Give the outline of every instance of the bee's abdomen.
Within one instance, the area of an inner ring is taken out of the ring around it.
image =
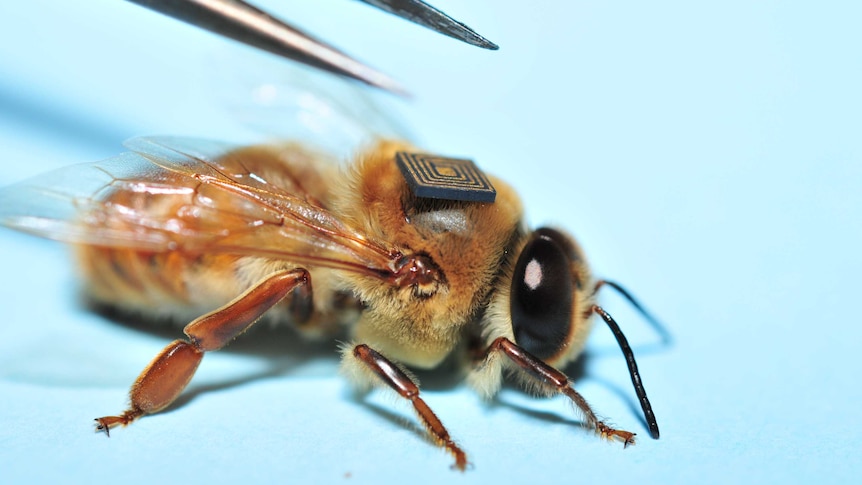
[[[216,308],[241,293],[243,289],[235,274],[236,257],[227,255],[190,255],[179,252],[143,252],[130,249],[83,246],[77,249],[79,266],[84,278],[88,296],[97,303],[123,310],[129,310],[147,315],[184,317],[199,312],[205,312]]]

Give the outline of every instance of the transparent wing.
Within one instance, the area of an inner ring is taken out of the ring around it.
[[[0,190],[0,223],[14,229],[65,242],[150,251],[182,251],[189,253],[218,252],[283,259],[302,264],[327,266],[382,276],[392,272],[396,250],[374,241],[342,222],[317,199],[306,191],[287,165],[275,163],[273,153],[309,155],[298,148],[287,147],[270,152],[243,151],[221,143],[184,138],[135,138],[126,143],[134,151],[101,162],[72,166]]]
[[[314,174],[324,174],[335,162],[328,154],[308,150],[298,145],[285,145],[277,151],[275,146],[246,147],[241,149],[231,144],[217,141],[184,137],[161,136],[157,137],[140,137],[127,140],[124,145],[151,162],[167,170],[175,170],[179,167],[187,168],[186,173],[204,170],[209,176],[222,177],[228,180],[272,197],[297,198],[324,208],[321,198],[307,190],[301,175],[291,170],[290,158],[313,158]]]
[[[273,63],[269,57],[239,48],[230,48],[220,52],[210,62],[214,67],[215,76],[208,76],[214,96],[243,127],[268,138],[283,140],[298,140],[334,155],[339,159],[348,159],[356,150],[381,138],[410,140],[414,138],[399,117],[395,100],[366,87],[292,63]]]

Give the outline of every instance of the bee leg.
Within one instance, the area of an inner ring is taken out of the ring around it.
[[[454,467],[461,471],[465,470],[468,462],[465,453],[451,438],[444,425],[419,395],[420,391],[415,382],[402,370],[382,355],[364,344],[359,344],[353,350],[353,355],[379,377],[382,381],[393,389],[402,397],[410,400],[420,419],[428,432],[437,444],[443,447],[453,455],[455,459]]]
[[[221,308],[195,319],[183,329],[189,340],[175,340],[163,349],[141,373],[130,389],[130,408],[120,415],[96,418],[96,430],[103,430],[109,435],[110,428],[120,425],[125,426],[143,415],[158,412],[171,404],[191,380],[205,352],[220,349],[249,328],[269,309],[297,288],[302,287],[310,288],[310,276],[304,268],[274,273]]]
[[[604,438],[610,439],[615,438],[622,440],[625,446],[635,443],[635,433],[614,429],[599,419],[581,394],[571,387],[568,377],[563,373],[535,357],[507,338],[499,337],[492,342],[485,354],[485,362],[493,357],[493,353],[500,353],[505,356],[539,384],[541,389],[547,389],[550,394],[559,393],[568,397],[584,415],[587,426],[593,429]]]

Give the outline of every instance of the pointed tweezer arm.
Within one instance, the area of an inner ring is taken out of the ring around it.
[[[128,0],[135,3],[166,15],[263,50],[288,58],[337,74],[349,77],[392,92],[404,94],[404,89],[389,77],[357,61],[338,50],[322,42],[246,3],[239,0]]]
[[[127,0],[174,18],[277,55],[298,61],[332,73],[352,78],[373,86],[401,95],[407,92],[396,82],[384,74],[354,59],[335,48],[273,17],[241,0]],[[361,0],[366,3],[436,31],[474,45],[490,49],[497,49],[496,45],[488,41],[466,26],[420,0]]]
[[[456,20],[432,6],[420,0],[360,0],[368,4],[440,33],[478,47],[497,51],[498,46],[480,35],[466,25]]]

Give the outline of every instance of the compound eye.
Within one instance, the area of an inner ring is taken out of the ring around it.
[[[555,356],[566,344],[571,330],[574,298],[574,286],[570,260],[562,245],[555,240],[556,231],[540,231],[536,232],[521,252],[515,267],[510,295],[510,309],[515,340],[517,344],[538,358],[545,360]]]

